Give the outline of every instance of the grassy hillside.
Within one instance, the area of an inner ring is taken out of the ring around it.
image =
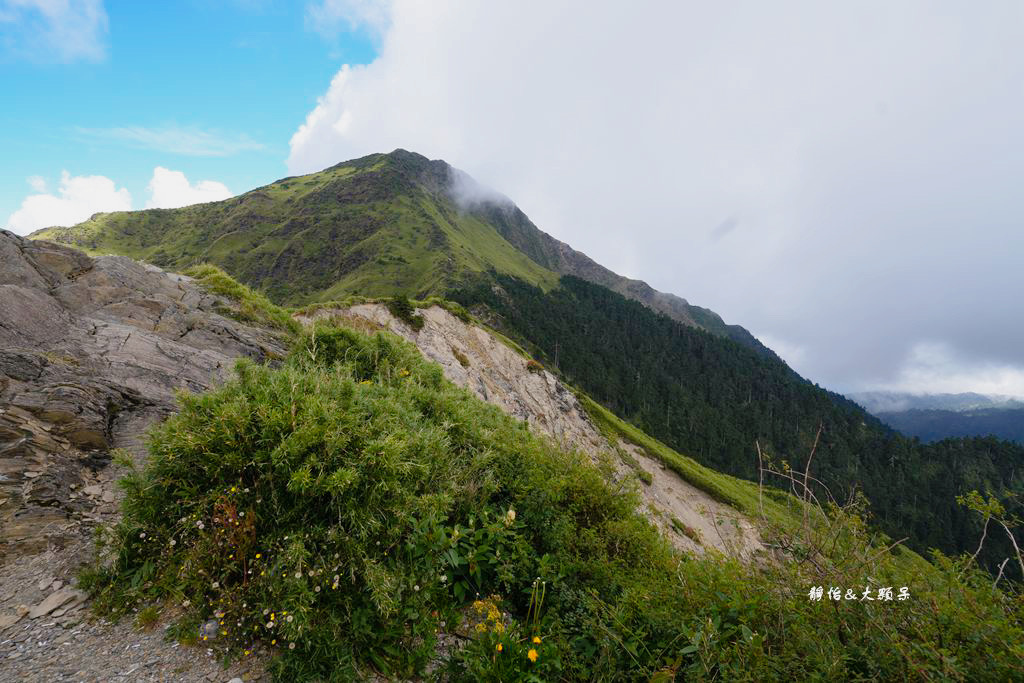
[[[403,293],[421,298],[446,291],[461,281],[490,269],[515,275],[541,287],[553,286],[558,277],[509,244],[496,230],[478,217],[460,210],[447,193],[448,165],[400,151],[387,155],[373,155],[306,176],[287,178],[232,199],[182,208],[99,214],[74,228],[54,228],[36,233],[33,237],[69,243],[93,253],[119,253],[177,271],[208,261],[281,303],[293,305],[342,298],[349,293],[383,297]]]
[[[349,329],[323,326],[296,337],[292,357],[274,369],[241,362],[232,381],[203,395],[182,395],[180,413],[151,433],[149,465],[125,479],[124,520],[107,536],[107,558],[82,577],[99,611],[117,616],[138,608],[140,622],[169,606],[175,622],[170,634],[230,657],[270,656],[277,681],[344,681],[369,677],[373,670],[402,678],[421,675],[429,662],[451,680],[498,681],[657,680],[1015,680],[1024,675],[1024,603],[999,589],[967,559],[914,563],[879,546],[855,509],[822,511],[804,522],[783,512],[771,529],[777,561],[743,564],[712,554],[694,558],[678,554],[636,511],[637,497],[608,482],[587,459],[533,436],[524,425],[450,384],[412,345],[384,332],[371,337]],[[593,405],[604,429],[633,440],[670,461],[678,457]],[[815,585],[879,595],[879,599],[811,600]],[[721,494],[743,504],[749,484],[722,485]],[[267,321],[277,310],[238,288]],[[456,646],[438,649],[438,633],[454,631]],[[903,588],[909,597],[885,600],[879,590]],[[794,503],[781,492],[772,498],[784,510]],[[693,476],[707,476],[695,464],[679,462]]]

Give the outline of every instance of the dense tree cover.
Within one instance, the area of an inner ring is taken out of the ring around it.
[[[741,345],[680,324],[614,292],[573,277],[563,277],[559,287],[547,292],[510,277],[494,275],[501,287],[482,284],[458,291],[453,298],[470,307],[490,309],[498,326],[524,342],[539,357],[600,402],[674,448],[719,471],[754,480],[758,478],[757,441],[779,468],[787,463],[802,473],[820,424],[823,430],[811,470],[841,503],[858,487],[868,496],[877,525],[894,538],[909,537],[907,545],[922,552],[935,547],[949,554],[976,549],[980,532],[979,517],[956,503],[956,496],[973,489],[1000,494],[1024,491],[1024,447],[992,438],[953,439],[926,445],[897,434],[851,401],[804,380],[779,360],[762,356]],[[1008,555],[1008,541],[992,537],[981,558],[990,569]]]

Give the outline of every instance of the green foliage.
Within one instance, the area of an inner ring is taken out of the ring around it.
[[[210,264],[202,264],[185,269],[184,274],[194,278],[197,282],[211,292],[225,297],[233,302],[236,306],[226,313],[244,322],[275,328],[290,334],[297,334],[302,327],[286,310],[272,303],[263,295],[238,282],[218,267]]]
[[[144,630],[150,630],[158,623],[160,615],[159,607],[154,606],[150,606],[144,608],[139,611],[136,617],[136,623],[138,627]]]
[[[740,344],[677,323],[607,289],[573,277],[562,277],[560,286],[546,292],[513,278],[495,273],[497,284],[481,283],[452,296],[473,310],[488,309],[508,334],[526,343],[532,353],[615,414],[627,419],[643,437],[630,438],[634,443],[652,437],[710,469],[755,481],[760,477],[755,442],[770,456],[802,469],[820,424],[824,430],[813,461],[816,476],[839,502],[847,500],[858,487],[869,497],[877,525],[894,537],[909,536],[909,546],[922,553],[934,547],[952,554],[974,549],[980,530],[979,522],[954,500],[972,488],[1024,494],[1024,447],[994,439],[959,439],[924,445],[897,435],[850,401],[807,382],[776,358],[760,354]],[[678,457],[660,458],[692,483],[735,505],[741,501],[689,466],[678,466]],[[978,557],[991,570],[1012,551],[1005,539],[994,539]]]
[[[407,297],[394,297],[386,301],[386,305],[390,313],[398,319],[406,323],[415,331],[419,331],[424,326],[424,320],[422,316],[417,313],[413,305]]]
[[[535,373],[542,373],[544,369],[540,363],[533,359],[529,359],[526,364],[525,367],[528,372]]]
[[[468,612],[474,637],[466,647],[459,651],[450,659],[447,674],[449,679],[478,681],[489,683],[510,683],[557,680],[562,676],[562,664],[557,645],[544,637],[540,615],[546,593],[546,583],[535,579],[525,620],[521,622],[500,611],[503,603],[499,595],[474,602]]]
[[[526,427],[445,381],[439,367],[424,361],[415,347],[387,333],[370,335],[322,325],[304,333],[285,365],[273,369],[239,361],[234,379],[205,395],[180,395],[181,411],[152,432],[149,463],[125,479],[124,519],[110,532],[109,561],[83,574],[81,584],[93,593],[97,608],[117,614],[133,607],[171,601],[185,610],[170,632],[241,657],[261,647],[276,653],[272,668],[278,681],[345,680],[365,676],[372,667],[394,677],[416,676],[433,656],[437,628],[473,614],[476,595],[500,596],[501,608],[445,666],[455,675],[476,680],[654,680],[679,673],[692,680],[923,679],[1008,680],[1021,677],[1024,659],[1021,602],[996,589],[968,561],[937,559],[937,566],[907,568],[896,555],[878,550],[858,515],[843,510],[810,518],[834,549],[834,556],[809,549],[795,520],[775,530],[789,558],[745,565],[716,555],[694,558],[678,555],[637,511],[637,497],[613,488],[587,459],[533,436]],[[823,604],[806,600],[809,581],[911,585],[913,601]]]

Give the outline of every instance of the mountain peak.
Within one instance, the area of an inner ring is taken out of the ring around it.
[[[511,200],[448,164],[402,148],[346,161],[319,172],[286,178],[231,199],[170,210],[125,212],[98,215],[75,227],[42,230],[33,237],[57,240],[90,250],[119,253],[176,270],[204,261],[217,264],[247,284],[260,288],[282,303],[301,304],[342,298],[352,294],[371,296],[411,295],[418,297],[447,294],[492,273],[509,275],[546,290],[557,285],[560,276],[572,275],[610,289],[678,321],[736,341],[764,353],[771,353],[743,328],[726,325],[717,315],[670,294],[659,292],[643,282],[622,277],[539,229]]]

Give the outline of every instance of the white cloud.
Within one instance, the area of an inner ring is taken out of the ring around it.
[[[126,188],[117,188],[114,181],[104,176],[73,176],[63,170],[57,194],[33,194],[23,200],[21,207],[7,219],[7,228],[18,234],[24,235],[41,228],[56,226],[70,226],[81,222],[98,212],[131,210],[131,196]]]
[[[328,38],[336,36],[343,28],[352,31],[364,28],[374,35],[379,36],[386,30],[390,22],[392,3],[388,0],[321,0],[307,5],[307,24],[314,30]]]
[[[783,339],[771,334],[759,333],[754,336],[763,344],[774,351],[780,357],[794,370],[799,373],[805,372],[802,367],[806,360],[807,354],[807,349],[800,345],[788,342]]]
[[[0,53],[12,58],[43,62],[100,61],[106,56],[106,38],[108,31],[108,18],[102,0],[0,0]]]
[[[1019,226],[1024,200],[1015,180],[1024,177],[1024,94],[1018,83],[1024,68],[1024,24],[1020,2],[1000,0],[969,7],[955,1],[712,3],[589,3],[584,11],[572,0],[527,0],[511,3],[394,1],[385,21],[377,60],[366,66],[343,67],[291,139],[290,173],[310,172],[354,157],[401,147],[449,162],[510,197],[544,229],[615,270],[638,276],[752,329],[765,329],[805,350],[800,366],[810,378],[828,386],[849,385],[866,377],[896,377],[905,349],[921,338],[944,339],[968,358],[1024,366],[1024,323],[1009,298],[1024,288],[1024,233]]]
[[[150,196],[145,208],[176,208],[201,203],[223,200],[234,196],[223,183],[204,179],[191,185],[183,172],[170,170],[162,167],[156,167],[151,180],[147,187]]]
[[[932,394],[974,392],[980,394],[1024,398],[1024,367],[1003,363],[979,361],[964,357],[948,344],[941,342],[919,342],[913,346],[894,380],[867,386],[869,390],[880,390],[921,394]]]
[[[79,135],[91,141],[112,142],[136,148],[189,156],[210,157],[226,157],[242,152],[263,149],[264,145],[243,134],[237,135],[224,133],[217,131],[207,131],[193,127],[166,126],[160,127],[127,126],[97,129],[80,127],[74,129]]]
[[[46,193],[46,180],[39,176],[32,176],[27,181],[37,193],[24,198],[20,208],[7,218],[7,228],[17,234],[25,235],[42,228],[57,226],[71,226],[86,220],[95,213],[132,210],[132,196],[125,187],[118,188],[113,180],[104,176],[73,176],[63,170],[57,193]],[[201,180],[191,184],[183,172],[156,166],[147,188],[149,197],[144,208],[173,208],[230,198],[233,194],[223,183],[211,180]]]

